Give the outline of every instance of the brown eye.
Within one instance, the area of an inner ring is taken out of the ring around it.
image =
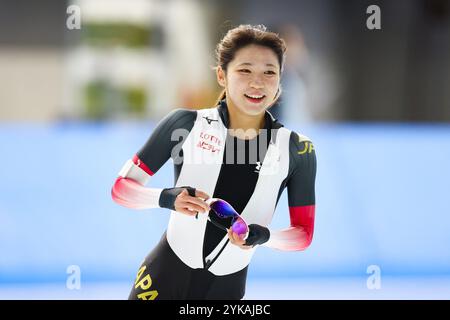
[[[239,72],[248,73],[250,73],[250,70],[248,69],[240,69]]]
[[[277,74],[273,71],[266,71],[266,74],[273,75]]]

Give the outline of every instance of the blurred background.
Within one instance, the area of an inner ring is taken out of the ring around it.
[[[283,37],[288,43],[288,57],[283,76],[283,96],[271,110],[286,127],[308,136],[314,141],[318,162],[316,185],[317,214],[313,244],[305,252],[280,252],[260,247],[250,265],[246,299],[450,299],[450,3],[446,0],[402,0],[392,1],[338,0],[230,1],[182,0],[142,0],[0,1],[0,299],[126,299],[140,263],[160,238],[168,223],[168,211],[161,209],[135,211],[118,206],[111,199],[110,190],[120,168],[145,142],[158,121],[171,110],[178,107],[194,109],[212,107],[220,91],[212,68],[215,64],[214,47],[227,30],[240,24],[263,24]],[[286,191],[280,199],[271,228],[276,229],[289,226]],[[173,185],[172,163],[168,162],[153,178],[152,187],[168,187]],[[369,5],[379,6],[381,29],[372,30],[367,27]]]

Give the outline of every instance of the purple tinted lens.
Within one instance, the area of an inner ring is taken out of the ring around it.
[[[219,217],[224,218],[238,216],[237,212],[235,211],[231,205],[226,202],[222,200],[218,200],[211,204],[211,207],[213,210]]]
[[[232,227],[232,231],[239,235],[246,234],[248,231],[248,227],[246,223],[240,218],[239,218],[233,223]]]
[[[231,227],[232,231],[239,235],[247,234],[248,230],[248,227],[244,220],[243,220],[230,204],[223,200],[214,201],[210,206],[212,210],[218,217],[223,218],[232,218]]]

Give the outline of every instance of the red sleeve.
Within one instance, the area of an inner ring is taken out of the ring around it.
[[[271,231],[270,238],[265,245],[272,248],[288,251],[303,250],[307,248],[312,242],[314,230],[315,210],[315,187],[316,165],[316,158],[313,144],[310,140],[293,132],[291,135],[290,146],[290,160],[289,179],[287,184],[290,219],[290,227],[281,230]]]

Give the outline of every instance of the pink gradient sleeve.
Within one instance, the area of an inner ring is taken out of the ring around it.
[[[159,207],[159,199],[162,189],[148,188],[144,186],[146,182],[154,173],[135,155],[132,159],[134,166],[117,178],[111,190],[112,199],[118,204],[133,209],[146,209]]]
[[[115,182],[111,190],[112,198],[115,202],[119,204],[128,208],[135,209],[144,209],[155,208],[159,207],[159,200],[161,189],[147,188],[143,186],[134,180],[129,178],[118,177]]]
[[[314,229],[315,209],[315,205],[289,207],[291,227],[280,230],[272,231],[269,241],[264,244],[265,246],[284,251],[297,251],[306,249],[311,244],[313,236]]]

